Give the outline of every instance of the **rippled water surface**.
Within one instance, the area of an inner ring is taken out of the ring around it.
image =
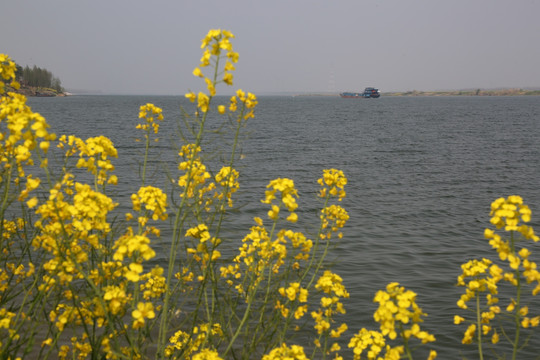
[[[418,294],[417,303],[429,314],[423,326],[437,336],[436,348],[441,359],[474,358],[474,347],[460,345],[463,327],[453,325],[453,315],[459,312],[455,304],[462,290],[454,286],[462,263],[473,258],[497,256],[483,237],[484,228],[489,225],[489,206],[497,197],[520,194],[533,212],[532,225],[540,232],[540,97],[382,97],[378,99],[344,99],[332,97],[261,97],[255,118],[248,125],[250,135],[243,145],[244,160],[240,163],[242,194],[238,201],[246,204],[230,226],[232,235],[237,230],[239,239],[247,232],[254,216],[264,216],[266,211],[259,201],[269,180],[279,177],[293,178],[299,190],[301,226],[317,221],[316,181],[326,167],[342,169],[348,177],[347,197],[342,204],[351,215],[343,239],[333,248],[331,256],[335,271],[342,276],[351,296],[346,303],[348,328],[356,333],[361,327],[376,328],[371,316],[376,307],[372,302],[374,293],[395,280]],[[127,198],[138,168],[134,156],[141,153],[135,141],[138,107],[149,101],[163,108],[166,121],[161,130],[164,137],[174,135],[174,120],[179,118],[179,106],[186,102],[179,97],[95,96],[74,96],[65,98],[34,98],[28,100],[33,109],[45,116],[57,134],[75,134],[82,137],[104,134],[113,140],[119,151],[117,173],[128,189],[118,195]],[[530,341],[531,347],[525,358],[534,358],[540,351],[539,333]],[[532,299],[531,315],[540,315],[540,300]],[[540,245],[531,245],[534,261],[540,261]],[[165,154],[167,149],[157,148]]]

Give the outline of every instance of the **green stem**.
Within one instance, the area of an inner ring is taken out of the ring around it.
[[[260,312],[259,320],[257,326],[253,332],[252,340],[250,345],[250,349],[254,350],[257,342],[257,336],[261,328],[261,327],[264,323],[264,316],[266,312],[265,310],[268,303],[268,299],[270,292],[271,287],[270,287],[272,280],[272,270],[270,267],[268,270],[268,277],[265,296],[261,311]]]
[[[158,352],[157,354],[158,358],[165,358],[164,352],[168,329],[168,315],[172,293],[169,289],[172,281],[174,268],[180,237],[180,232],[187,217],[187,212],[182,211],[186,204],[188,196],[188,191],[192,181],[192,174],[195,157],[191,157],[188,169],[188,177],[180,205],[178,207],[173,228],[173,238],[171,246],[168,264],[168,269],[165,288],[168,289],[165,294],[160,324],[158,340]],[[195,143],[195,149],[198,148],[201,143],[208,112],[205,112],[202,118],[196,138]],[[209,101],[209,107],[213,97],[210,96]]]
[[[141,186],[142,188],[145,184],[146,178],[146,170],[147,166],[149,149],[150,141],[150,134],[149,130],[148,130],[146,135],[144,136],[146,137],[145,152],[143,166],[142,177],[141,182]]]
[[[249,317],[251,308],[253,301],[253,296],[256,292],[258,287],[258,283],[256,285],[249,297],[247,299],[247,307],[245,311],[242,319],[235,333],[229,342],[228,346],[223,355],[225,358],[227,354],[228,354],[231,349],[237,338],[241,332],[245,324]]]
[[[401,334],[404,344],[404,348],[408,359],[411,360],[412,360],[412,354],[408,343],[408,339],[405,336],[405,331],[404,331],[402,323],[400,321],[399,326]]]
[[[242,319],[235,333],[231,339],[227,348],[224,354],[224,356],[228,354],[237,338],[241,332],[245,324],[249,317],[251,308],[261,281],[260,275],[255,274],[254,277],[255,284],[246,299],[247,303],[247,307],[245,311]],[[269,239],[272,239],[275,231],[278,220],[276,219],[273,223],[272,230],[271,228]],[[263,274],[266,270],[266,265],[263,265],[262,269],[260,269],[259,274]],[[265,298],[265,306],[267,301]]]
[[[308,274],[313,265],[320,243],[321,234],[323,229],[323,221],[321,220],[320,226],[316,236],[315,244],[313,248],[313,252],[308,265],[305,271],[302,275],[300,279],[301,284],[305,278]],[[329,242],[327,241],[325,249],[321,258],[317,264],[317,268],[305,289],[310,289],[311,286],[316,277],[317,273],[321,266],[328,249]],[[330,196],[331,195],[327,194],[324,202],[323,209],[327,207],[329,200]]]
[[[210,259],[204,273],[204,288],[206,285],[208,277],[210,275],[210,283],[212,287],[211,292],[211,298],[209,300],[205,290],[205,301],[208,320],[211,325],[214,320],[213,318],[216,305],[220,306],[217,297],[217,280],[213,268],[212,255],[219,245],[220,244],[213,244],[209,253]],[[223,196],[218,205],[218,212],[219,214],[215,228],[214,233],[215,238],[218,239],[220,235],[221,226],[224,220],[225,214],[225,207],[228,200],[228,195],[230,191],[229,183],[232,176],[232,171],[230,171],[225,181],[226,184],[223,191]],[[241,126],[241,122],[239,121],[236,128],[233,146],[231,152],[231,158],[228,165],[232,170],[233,168],[240,130]],[[213,225],[217,214],[214,212],[208,224],[209,229]],[[243,116],[245,104],[240,113],[240,116]],[[217,74],[213,79],[217,82]]]
[[[483,356],[482,337],[481,318],[480,303],[480,296],[478,292],[476,292],[476,310],[477,320],[476,318],[477,324],[477,340],[478,344],[479,360],[483,360]]]
[[[4,223],[3,221],[5,212],[8,206],[8,202],[11,179],[12,171],[13,166],[11,166],[8,171],[6,177],[5,175],[1,181],[5,183],[5,187],[4,191],[2,195],[2,204],[0,210],[0,230],[3,235],[3,229]]]
[[[517,283],[517,289],[514,320],[515,322],[515,335],[514,339],[513,346],[512,360],[516,360],[519,345],[520,329],[521,321],[520,323],[521,317],[520,309],[521,287],[521,276],[520,272],[519,267],[515,271],[515,276]],[[511,231],[511,249],[513,254],[516,255],[515,246],[514,231]]]
[[[515,360],[517,357],[520,333],[520,321],[521,317],[520,310],[520,297],[521,289],[519,276],[517,278],[518,285],[517,294],[517,296],[515,314],[515,336],[513,345],[513,349],[512,360]],[[517,272],[518,274],[519,275],[519,269]]]
[[[177,249],[180,236],[179,231],[183,226],[186,217],[185,213],[181,215],[181,210],[184,206],[187,195],[187,189],[180,205],[175,220],[173,234],[173,239],[171,244],[171,248],[169,256],[168,267],[165,289],[168,289],[165,293],[164,300],[160,322],[158,342],[158,352],[157,354],[158,358],[165,358],[165,345],[167,337],[169,311],[170,301],[172,295],[170,288],[173,276],[173,270],[175,262]],[[188,183],[189,185],[189,178]]]

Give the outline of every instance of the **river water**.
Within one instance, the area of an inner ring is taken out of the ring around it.
[[[343,99],[336,97],[264,97],[259,98],[255,119],[251,119],[246,129],[250,134],[243,144],[240,166],[241,192],[238,202],[246,204],[230,226],[232,237],[237,230],[239,239],[248,232],[253,216],[265,216],[266,210],[260,203],[269,180],[285,176],[294,180],[300,194],[299,227],[317,219],[316,181],[327,167],[341,169],[348,178],[347,196],[342,205],[351,215],[342,238],[332,250],[330,257],[336,272],[341,275],[351,296],[346,302],[349,336],[363,327],[376,328],[372,315],[376,307],[372,302],[375,292],[394,280],[418,294],[417,302],[428,315],[423,326],[437,337],[437,342],[429,347],[437,350],[441,359],[475,358],[474,345],[460,345],[464,326],[453,325],[453,315],[461,313],[456,304],[462,289],[455,286],[461,263],[473,258],[497,256],[482,235],[488,225],[490,203],[497,198],[514,194],[522,196],[533,212],[532,226],[540,232],[540,97],[382,97],[378,99]],[[174,123],[180,116],[180,105],[189,106],[181,96],[72,96],[64,98],[31,98],[28,102],[33,109],[45,116],[56,134],[74,134],[84,138],[103,134],[111,138],[118,150],[117,172],[126,190],[117,196],[127,199],[138,166],[134,158],[140,154],[140,145],[136,143],[139,106],[149,102],[164,109],[165,120],[161,130],[163,138],[174,134]],[[522,355],[530,359],[540,353],[540,335],[538,331],[530,341],[530,349]],[[532,243],[529,247],[534,261],[540,261],[540,245]],[[540,314],[540,300],[533,297],[530,307],[532,316]]]

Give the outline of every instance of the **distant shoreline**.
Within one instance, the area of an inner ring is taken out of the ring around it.
[[[382,93],[382,95],[389,96],[529,96],[540,95],[540,90],[527,90],[512,88],[504,89],[485,90],[481,89],[471,90],[438,91],[418,91],[416,90],[404,92],[392,92]]]
[[[420,91],[416,90],[400,92],[381,92],[381,97],[386,96],[400,97],[421,96],[494,96],[540,96],[540,90],[527,90],[515,88],[506,88],[504,89],[498,89],[486,90],[482,89],[468,90],[435,91]],[[293,97],[320,96],[336,97],[340,95],[337,93],[322,93],[300,93],[292,95]]]
[[[381,97],[420,97],[465,96],[540,96],[540,89],[528,90],[517,88],[504,88],[502,89],[496,89],[486,90],[482,89],[468,90],[431,91],[420,91],[416,90],[397,92],[381,92]],[[58,92],[54,89],[25,86],[21,85],[20,89],[16,90],[8,87],[11,91],[30,97],[60,97],[72,95],[70,92]],[[322,92],[306,93],[294,93],[276,93],[272,96],[312,97],[340,97],[339,93]]]

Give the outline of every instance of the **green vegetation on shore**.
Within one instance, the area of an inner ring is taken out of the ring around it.
[[[20,85],[20,89],[10,89],[15,92],[27,96],[41,96],[46,97],[61,96],[65,96],[65,91],[61,84],[61,80],[48,70],[44,68],[40,68],[35,65],[32,68],[27,65],[24,67],[16,63],[16,70],[15,74],[16,80]]]

